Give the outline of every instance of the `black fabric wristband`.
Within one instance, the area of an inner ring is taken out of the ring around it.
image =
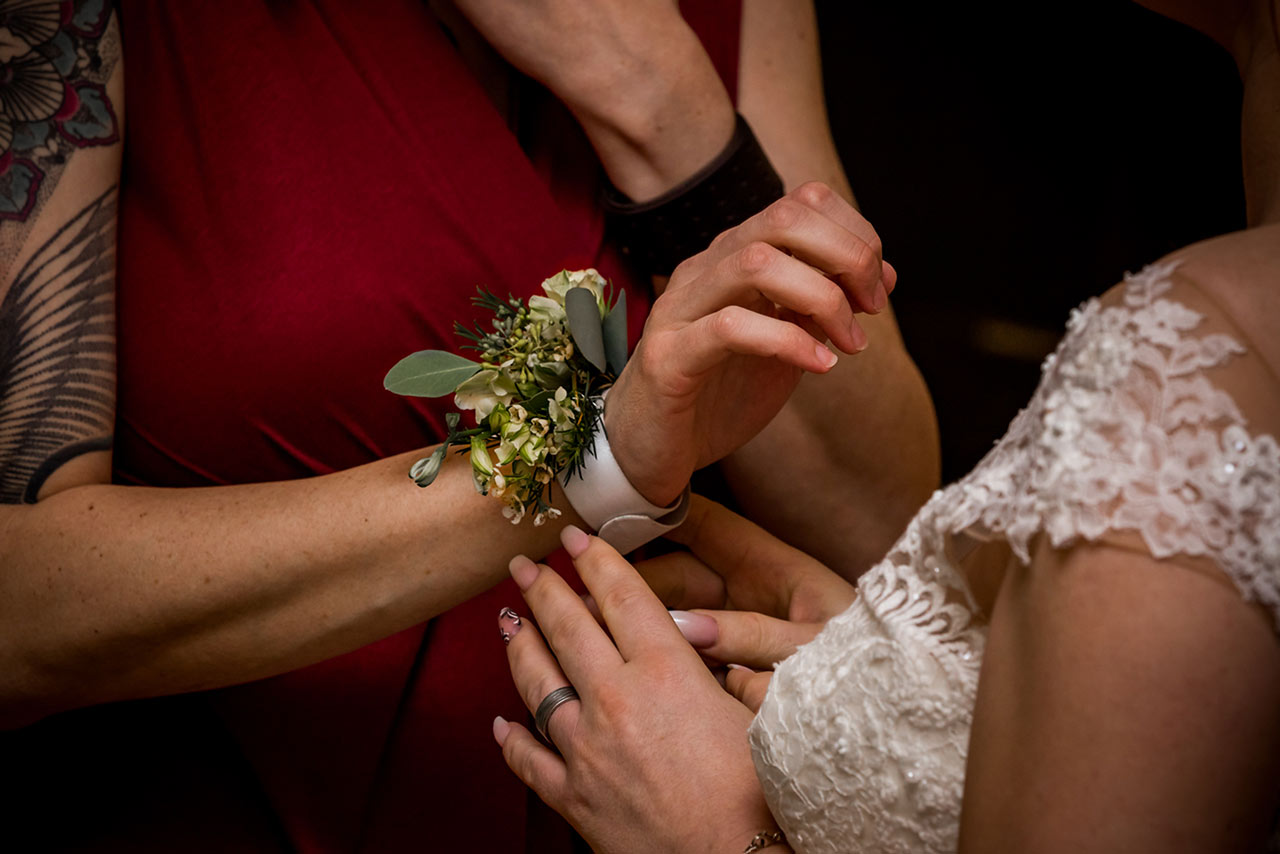
[[[783,184],[744,118],[738,114],[734,134],[727,147],[712,161],[687,180],[656,199],[636,204],[611,186],[606,189],[604,203],[610,236],[623,254],[652,275],[669,275],[680,262],[705,249],[716,235],[744,221],[783,195]]]

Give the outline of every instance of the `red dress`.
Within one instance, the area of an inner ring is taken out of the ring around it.
[[[476,285],[524,296],[558,269],[594,266],[628,288],[635,340],[648,298],[604,244],[595,201],[599,173],[585,141],[559,106],[546,99],[518,142],[421,0],[142,2],[121,2],[127,75],[126,164],[120,199],[118,482],[167,486],[231,484],[305,477],[341,470],[440,440],[445,406],[393,396],[380,386],[383,372],[406,352],[431,347],[454,348],[453,321],[479,317],[469,302]],[[506,768],[490,734],[492,717],[522,715],[495,627],[498,607],[521,602],[510,581],[439,618],[333,660],[264,681],[204,694],[120,704],[62,715],[19,733],[18,769],[55,786],[56,817],[41,837],[49,848],[81,844],[94,850],[341,851],[448,850],[490,852],[562,848],[567,837]],[[697,2],[686,9],[734,92],[739,11],[735,2]]]

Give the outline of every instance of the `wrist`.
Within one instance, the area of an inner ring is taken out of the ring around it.
[[[666,505],[656,505],[638,492],[614,458],[606,427],[595,434],[582,462],[575,472],[561,472],[560,480],[566,499],[597,534],[619,552],[625,554],[679,526],[687,516],[690,504],[690,493],[687,484],[674,501]]]
[[[623,430],[622,423],[648,423],[649,418],[627,418],[617,390],[627,381],[624,377],[612,388],[604,403],[604,412],[601,421],[604,432],[616,440],[611,446],[611,452],[621,472],[640,495],[656,506],[668,506],[676,500],[689,482],[692,471],[685,472],[683,476],[671,462],[671,456],[660,448],[648,448],[644,437],[635,435],[635,431]],[[653,465],[653,460],[664,460],[663,465]]]

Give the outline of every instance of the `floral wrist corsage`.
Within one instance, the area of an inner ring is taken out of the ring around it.
[[[627,358],[625,291],[610,304],[608,283],[595,269],[561,272],[541,283],[545,296],[533,296],[525,303],[513,297],[503,300],[482,289],[472,302],[493,312],[492,331],[455,324],[456,332],[470,342],[463,347],[480,353],[478,362],[443,350],[419,351],[404,358],[387,373],[384,384],[389,391],[409,396],[438,397],[452,393],[457,409],[474,411],[476,427],[460,430],[461,416],[456,412],[446,415],[448,438],[433,454],[414,463],[409,476],[422,488],[434,482],[449,447],[460,446],[469,451],[475,487],[479,493],[501,498],[504,514],[515,524],[532,511],[535,526],[559,515],[546,492],[560,475],[576,476],[586,455],[592,452],[603,411],[598,396],[615,381]]]

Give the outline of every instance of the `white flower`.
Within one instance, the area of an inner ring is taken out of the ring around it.
[[[575,287],[584,287],[591,291],[595,297],[601,314],[605,312],[604,297],[604,289],[607,282],[593,267],[585,270],[573,271],[562,271],[558,274],[543,281],[542,286],[545,293],[561,308],[564,304],[565,296],[569,290]],[[531,309],[538,297],[532,297],[529,302]]]
[[[545,296],[531,296],[528,301],[530,318],[535,322],[543,324],[543,330],[541,334],[543,338],[552,338],[560,334],[553,325],[561,323],[565,320],[565,314],[562,303]]]
[[[457,387],[454,399],[455,406],[461,410],[474,410],[477,424],[486,419],[496,406],[515,393],[516,389],[512,381],[496,369],[483,369]]]

